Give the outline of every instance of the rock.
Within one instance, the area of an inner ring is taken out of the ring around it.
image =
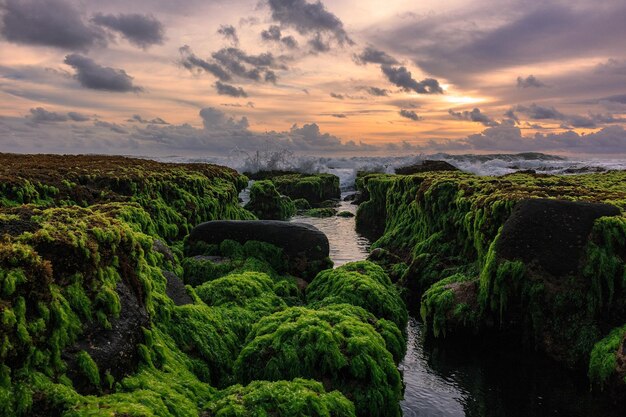
[[[337,214],[337,210],[333,208],[316,208],[305,211],[303,214],[305,216],[322,218],[335,216]]]
[[[605,216],[615,216],[620,214],[620,210],[615,206],[603,204],[543,199],[528,199],[518,203],[504,225],[495,250],[500,258],[511,260],[522,260],[525,264],[535,261],[545,270],[556,276],[563,276],[577,271],[585,244],[590,233],[595,219]]]
[[[262,180],[254,183],[250,189],[250,200],[244,207],[260,219],[279,220],[285,220],[296,214],[296,207],[293,202],[289,197],[280,194],[273,183],[268,180]]]
[[[177,260],[176,259],[172,251],[162,240],[156,239],[155,239],[153,243],[153,247],[152,250],[163,255],[165,260],[170,262],[174,262]]]
[[[343,198],[343,201],[354,201],[357,197],[359,193],[355,192],[347,195]]]
[[[409,175],[417,173],[439,171],[460,171],[455,166],[445,161],[431,160],[425,160],[419,163],[403,167],[396,168],[394,173],[401,175]]]
[[[193,304],[193,300],[186,290],[185,285],[181,279],[175,274],[169,271],[163,271],[163,274],[167,280],[166,289],[166,293],[169,298],[173,300],[176,305],[179,306],[189,304]]]
[[[319,271],[329,267],[329,243],[327,237],[315,227],[307,224],[267,220],[251,221],[227,221],[212,221],[201,224],[192,230],[188,238],[187,245],[192,246],[197,242],[202,242],[210,244],[218,244],[227,239],[236,241],[242,244],[251,240],[269,243],[283,249],[283,253],[288,259],[290,272],[296,276],[300,276],[308,280],[312,279]]]
[[[356,216],[351,212],[349,211],[342,211],[337,214],[338,217],[351,218]]]
[[[139,360],[138,345],[144,342],[143,328],[150,328],[150,323],[148,315],[143,304],[124,281],[117,283],[116,291],[120,299],[121,307],[119,318],[110,320],[112,328],[108,330],[96,322],[86,325],[80,340],[71,347],[66,349],[62,356],[68,367],[67,374],[72,380],[77,391],[83,394],[94,394],[99,392],[80,371],[77,360],[78,353],[85,350],[97,365],[100,372],[100,377],[102,381],[107,371],[118,381],[136,371]]]

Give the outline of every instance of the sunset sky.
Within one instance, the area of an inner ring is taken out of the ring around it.
[[[0,0],[0,151],[20,152],[109,153],[149,155],[225,155],[234,149],[285,148],[307,155],[369,155],[432,152],[470,153],[534,151],[586,155],[623,155],[626,151],[626,8],[624,0],[515,1],[511,0],[456,0],[450,1],[356,0],[166,0]]]

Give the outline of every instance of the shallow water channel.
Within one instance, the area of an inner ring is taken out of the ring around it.
[[[604,399],[591,394],[585,377],[568,372],[545,358],[523,351],[513,343],[498,345],[491,343],[484,349],[472,349],[458,342],[442,345],[425,337],[422,324],[412,317],[408,326],[408,347],[406,356],[400,365],[405,385],[405,398],[401,405],[405,416],[444,417],[529,417],[552,416],[591,417],[623,417],[625,413]],[[370,242],[356,232],[354,218],[333,217],[323,218],[296,216],[291,221],[311,224],[326,234],[330,243],[330,255],[336,266],[367,258]],[[338,210],[356,212],[356,206],[348,202],[342,202]]]

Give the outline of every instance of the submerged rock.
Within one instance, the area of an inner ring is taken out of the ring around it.
[[[294,275],[310,280],[320,271],[327,268],[332,264],[329,259],[329,243],[327,238],[323,233],[313,226],[301,223],[292,223],[277,221],[263,220],[261,221],[213,221],[201,224],[192,230],[187,241],[187,246],[192,246],[200,242],[217,245],[226,240],[231,240],[241,243],[249,241],[257,241],[269,243],[282,249],[288,260],[290,272]]]

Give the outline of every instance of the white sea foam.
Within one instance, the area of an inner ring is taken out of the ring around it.
[[[530,170],[544,174],[580,174],[610,170],[626,170],[626,159],[617,159],[565,158],[537,153],[484,155],[451,155],[447,154],[415,155],[400,157],[339,157],[335,158],[325,157],[318,158],[307,156],[299,156],[284,152],[269,152],[253,154],[235,154],[225,157],[192,158],[175,156],[158,158],[162,162],[190,163],[194,162],[211,163],[228,166],[242,172],[253,172],[261,170],[275,169],[290,170],[308,173],[331,173],[337,175],[340,179],[342,189],[347,190],[353,187],[357,172],[362,171],[393,173],[395,168],[416,163],[426,159],[443,160],[464,171],[482,175],[500,176],[522,170]]]

